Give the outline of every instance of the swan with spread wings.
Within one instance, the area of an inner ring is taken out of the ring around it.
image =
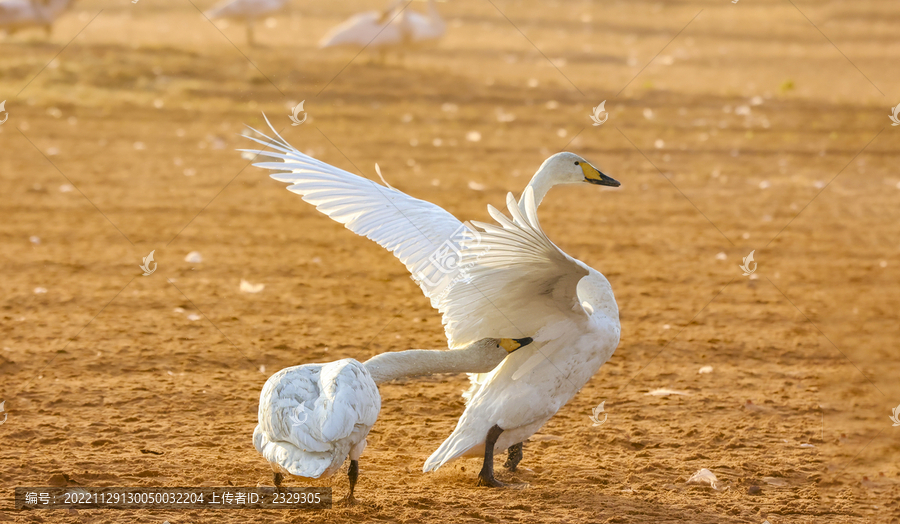
[[[536,210],[544,196],[554,185],[587,183],[615,187],[620,184],[574,153],[562,152],[545,160],[518,202],[510,193],[506,199],[511,218],[489,206],[490,213],[499,225],[477,223],[470,228],[438,206],[342,170],[299,152],[276,133],[277,140],[262,135],[266,140],[247,137],[271,149],[247,151],[277,161],[254,164],[277,172],[271,178],[291,184],[288,189],[358,235],[367,237],[393,253],[407,267],[431,303],[441,312],[450,349],[468,348],[486,339],[527,339],[529,344],[509,354],[493,371],[476,375],[464,414],[452,435],[425,463],[428,472],[457,457],[484,454],[484,463],[478,483],[491,486],[503,485],[493,476],[493,454],[521,442],[534,433],[585,384],[614,351],[619,339],[618,311],[610,284],[603,275],[562,252],[546,237],[537,220]],[[451,264],[443,263],[448,252],[457,257]]]

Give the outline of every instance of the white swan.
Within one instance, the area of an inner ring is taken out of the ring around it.
[[[259,422],[253,434],[254,446],[273,467],[276,487],[280,485],[283,473],[310,478],[329,477],[337,471],[349,456],[351,462],[348,474],[350,485],[348,500],[352,501],[359,470],[358,461],[366,445],[366,437],[376,421],[381,405],[377,384],[403,377],[434,373],[489,372],[511,352],[527,344],[531,340],[499,340],[487,339],[461,350],[411,350],[381,354],[362,364],[350,358],[324,364],[309,364],[282,369],[269,378],[262,389],[258,413]]]
[[[51,32],[52,24],[66,9],[73,0],[4,0],[0,2],[0,28],[8,34],[12,34],[20,30],[31,27],[43,27],[48,37]]]
[[[288,0],[224,0],[203,13],[209,20],[217,19],[227,19],[241,21],[246,24],[247,41],[249,45],[255,45],[253,25],[257,19],[280,11],[287,6]]]
[[[343,46],[358,48],[384,49],[390,47],[406,46],[436,41],[442,37],[446,29],[446,25],[438,12],[433,0],[428,0],[428,14],[422,14],[403,7],[404,0],[394,1],[387,9],[380,11],[370,11],[357,14],[331,29],[319,42],[319,48]]]
[[[489,205],[490,214],[501,226],[473,223],[482,229],[480,243],[491,247],[470,271],[471,286],[455,288],[448,295],[444,314],[454,315],[463,303],[470,314],[501,327],[497,333],[520,332],[533,335],[534,343],[510,356],[491,372],[476,379],[467,395],[467,406],[453,433],[425,462],[423,471],[433,471],[449,461],[462,456],[484,456],[484,463],[479,475],[479,485],[503,486],[493,474],[493,455],[520,443],[536,432],[580,390],[616,349],[620,335],[618,310],[611,286],[602,274],[564,253],[547,238],[538,221],[533,189],[528,187],[519,203],[510,193],[506,199],[511,220]],[[472,308],[471,304],[481,302],[485,294],[505,299],[491,307]],[[461,263],[468,263],[471,253],[463,252]]]
[[[421,44],[429,42],[434,42],[442,38],[446,30],[446,24],[437,9],[435,0],[428,0],[428,13],[424,14],[414,11],[406,10],[399,16],[407,17],[409,21],[407,26],[411,32],[410,40],[414,44]]]
[[[320,211],[357,234],[370,238],[393,253],[407,268],[433,306],[442,312],[449,348],[463,348],[488,338],[528,338],[527,333],[537,333],[547,322],[568,318],[558,311],[559,303],[550,300],[558,297],[542,295],[527,285],[531,281],[528,275],[500,272],[501,266],[495,267],[497,280],[472,285],[472,268],[480,266],[482,257],[496,265],[503,260],[494,256],[504,253],[514,258],[507,245],[477,244],[480,233],[467,227],[439,206],[409,196],[393,188],[385,187],[305,155],[294,148],[275,132],[277,140],[260,133],[266,140],[248,137],[272,150],[241,150],[249,153],[279,160],[254,164],[258,167],[278,171],[271,178],[292,184],[288,188]],[[616,187],[619,183],[601,172],[576,154],[565,152],[551,156],[541,166],[527,186],[526,193],[535,209],[552,186],[563,184],[587,183]],[[543,276],[551,264],[524,251],[522,260],[532,260],[534,267],[512,264],[514,268]],[[518,279],[523,285],[518,289],[499,289],[497,285],[511,283],[510,279]],[[524,214],[521,210],[513,219],[524,222]],[[540,363],[530,359],[528,367]]]

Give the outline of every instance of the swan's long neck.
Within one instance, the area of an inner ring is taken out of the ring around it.
[[[492,346],[486,349],[475,345],[464,349],[450,350],[424,350],[418,349],[380,354],[370,359],[363,364],[369,372],[376,384],[387,382],[393,379],[437,373],[485,373],[490,371],[498,365],[507,355],[507,351],[500,347]]]
[[[554,180],[549,171],[542,165],[532,178],[526,187],[531,187],[534,195],[535,208],[539,207],[543,198],[552,187],[559,182]],[[525,216],[525,208],[524,201],[520,195],[519,208]]]

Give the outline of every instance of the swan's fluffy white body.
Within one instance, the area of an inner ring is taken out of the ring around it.
[[[442,37],[446,29],[446,25],[435,7],[433,0],[429,0],[429,12],[424,14],[399,6],[400,2],[395,2],[393,6],[384,11],[371,11],[357,14],[331,29],[319,42],[319,48],[343,46],[378,49],[408,45],[413,45],[436,41]]]
[[[453,433],[426,461],[423,470],[431,471],[456,458],[464,456],[483,456],[486,433],[495,425],[503,429],[494,447],[495,454],[533,435],[580,390],[617,348],[620,335],[618,310],[610,284],[602,274],[563,252],[546,237],[538,222],[532,191],[529,187],[522,198],[524,214],[511,194],[508,198],[508,209],[512,216],[511,221],[492,208],[490,213],[502,226],[475,223],[483,229],[481,245],[498,246],[486,253],[472,270],[473,289],[467,291],[504,297],[504,303],[495,309],[511,324],[522,330],[534,330],[534,342],[509,356],[491,373],[473,376],[473,386],[467,394],[466,408]]]
[[[12,33],[30,27],[43,27],[48,31],[52,24],[70,4],[72,0],[52,0],[45,2],[38,0],[2,0],[0,4],[0,28],[8,33]]]
[[[324,364],[309,364],[282,369],[270,377],[263,388],[260,398],[258,421],[253,437],[254,446],[270,463],[293,475],[311,478],[329,477],[337,471],[349,456],[353,460],[358,460],[366,445],[366,437],[376,420],[382,404],[378,389],[365,367],[354,359],[346,359]]]
[[[360,48],[368,46],[373,49],[388,47],[403,43],[407,30],[401,26],[402,20],[394,20],[395,13],[391,12],[371,11],[357,14],[331,29],[319,42],[319,48],[346,46]]]

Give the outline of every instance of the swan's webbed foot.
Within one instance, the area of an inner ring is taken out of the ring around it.
[[[512,472],[516,471],[518,465],[523,458],[523,443],[520,442],[508,448],[508,454],[507,459],[504,464],[505,468]]]
[[[286,489],[282,485],[283,479],[284,481],[284,476],[281,472],[277,471],[273,471],[273,475],[274,491],[277,493],[282,493]]]
[[[483,469],[479,474],[476,486],[491,487],[497,488],[502,487],[507,487],[508,485],[498,480],[493,476],[493,472],[486,473]]]

